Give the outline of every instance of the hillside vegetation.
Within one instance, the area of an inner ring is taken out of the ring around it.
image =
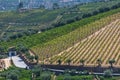
[[[112,21],[116,19],[117,16],[118,18],[118,15],[116,15],[116,16],[112,14],[114,14],[118,13],[120,10],[120,8],[113,10],[103,13],[99,14],[98,15],[87,18],[84,19],[67,25],[53,29],[40,34],[36,34],[31,36],[20,38],[15,40],[11,40],[8,42],[0,42],[0,44],[1,46],[6,48],[6,49],[11,46],[16,46],[20,44],[24,45],[25,46],[30,48],[36,53],[42,57],[46,57],[46,55],[49,55],[49,57],[56,54],[60,53],[61,51],[66,49],[67,48],[71,46],[75,43],[91,34],[98,30],[102,27],[108,24]],[[80,30],[83,31],[78,34],[79,29]],[[42,53],[43,54],[44,52],[44,55],[41,56]],[[111,15],[112,16],[111,17],[107,17],[109,16]],[[73,30],[77,29],[78,30],[74,31]],[[71,32],[72,30],[74,32]],[[114,16],[113,18],[112,15]],[[67,34],[69,35],[64,35]],[[78,36],[77,38],[77,34]],[[39,58],[41,59],[43,58]],[[93,25],[94,24],[96,25]],[[72,33],[69,33],[70,32]],[[65,36],[62,36],[63,35]],[[63,37],[60,37],[61,36]],[[54,48],[51,48],[52,47]]]
[[[118,6],[120,2],[119,0],[111,0],[113,1],[101,2],[97,2],[89,3],[81,5],[79,5],[72,7],[63,8],[52,10],[39,9],[31,10],[27,10],[26,12],[20,13],[11,11],[9,12],[0,12],[0,29],[1,27],[0,35],[1,33],[0,37],[3,40],[15,39],[24,36],[26,36],[37,33],[39,31],[45,31],[50,29],[53,28],[65,25],[65,24],[69,24],[76,21],[80,20],[84,18],[92,16],[102,12],[108,11],[108,10],[116,8],[117,5]]]
[[[40,55],[40,57],[44,56],[43,57],[49,56],[49,57],[54,55],[57,54],[58,54],[62,51],[66,49],[71,46],[72,46],[76,43],[86,38],[90,35],[102,28],[109,24],[113,21],[117,19],[118,17],[119,19],[119,14],[114,14],[116,15],[113,15],[103,18],[99,20],[96,20],[96,21],[85,25],[81,27],[78,25],[80,27],[74,31],[72,31],[72,32],[68,34],[57,38],[48,42],[43,45],[39,45],[32,48],[32,50],[36,53]],[[108,14],[109,13],[106,13],[106,17]],[[39,59],[43,59],[45,58],[41,58]],[[112,13],[110,12],[109,12],[110,14]],[[104,15],[105,17],[105,12]],[[118,10],[120,10],[119,8]],[[95,17],[94,18],[95,20]]]
[[[119,41],[120,37],[120,19],[119,19],[117,20],[112,22],[111,24],[107,25],[106,26],[95,33],[93,33],[93,35],[87,37],[86,39],[82,40],[75,45],[70,48],[69,48],[61,53],[61,54],[56,56],[52,58],[51,57],[52,62],[57,64],[57,62],[55,61],[61,60],[62,62],[62,64],[66,64],[66,62],[69,58],[71,60],[71,64],[74,65],[78,65],[80,64],[80,60],[85,60],[84,65],[91,66],[96,66],[98,65],[98,61],[96,60],[101,60],[102,67],[103,66],[109,66],[109,61],[111,60],[115,60],[114,66],[115,65],[116,67],[120,66],[120,62],[119,64],[120,58],[120,45]],[[74,38],[76,42],[77,39],[75,38],[77,38],[83,33],[79,30],[81,32],[78,32],[76,31],[76,36],[70,35],[73,36],[69,39]],[[108,22],[104,20],[103,19],[104,23],[101,20],[102,25],[101,25],[102,27],[105,22],[106,23]],[[96,27],[95,23],[92,25],[90,25]],[[52,52],[51,53],[51,54],[55,52],[54,51]],[[118,17],[120,18],[120,16],[116,16]],[[100,24],[96,23],[99,25],[100,25]],[[66,45],[67,45],[67,44],[63,43]],[[118,15],[120,15],[119,13]],[[69,44],[71,43],[67,43]],[[53,46],[52,48],[54,48]],[[93,29],[94,31],[94,28]],[[78,33],[78,36],[77,34]],[[50,54],[50,51],[49,52]]]

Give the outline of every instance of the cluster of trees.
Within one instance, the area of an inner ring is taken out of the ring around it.
[[[11,35],[7,40],[10,40],[20,38],[24,36],[28,36],[38,33],[38,30],[34,29],[30,29],[30,30],[22,32],[15,34]]]
[[[31,53],[28,52],[24,53],[25,58],[26,56],[27,61],[32,62],[34,62],[34,59],[36,63],[37,62],[38,64],[39,58],[37,55],[32,56],[34,55],[30,55],[30,54]]]
[[[114,65],[115,61],[114,59],[110,60],[109,61],[110,67],[113,68],[113,63]],[[101,67],[102,63],[102,61],[103,60],[99,59],[96,61],[98,65],[98,67]],[[80,65],[84,67],[85,64],[85,60],[82,59],[79,61]],[[63,60],[59,59],[55,62],[59,65],[61,65],[62,61]],[[69,66],[70,66],[70,65],[72,61],[71,59],[67,59],[66,62]],[[50,64],[52,64],[51,62]]]
[[[6,49],[4,47],[0,46],[0,59],[8,58],[7,57],[8,55],[6,53]]]
[[[80,6],[79,6],[76,8],[72,7],[72,9],[70,8],[71,9],[67,8],[65,9],[51,10],[52,11],[40,9],[40,10],[44,10],[42,11],[38,11],[34,10],[37,12],[31,11],[28,13],[18,14],[9,12],[7,15],[7,13],[3,13],[0,20],[1,22],[5,22],[7,23],[11,22],[16,23],[14,22],[19,23],[17,22],[24,23],[22,24],[23,26],[25,22],[26,23],[28,23],[28,22],[32,24],[33,23],[35,22],[43,24],[43,23],[47,24],[45,23],[50,23],[55,20],[58,15],[66,16],[67,19],[62,19],[58,20],[58,22],[54,24],[50,25],[52,24],[48,25],[44,25],[47,27],[43,28],[42,27],[42,31],[45,31],[55,27],[63,26],[63,25],[67,24],[83,19],[83,18],[91,16],[99,13],[99,10],[91,12],[92,13],[86,13],[81,16],[79,16],[82,14],[80,13],[80,15],[78,14],[76,15],[78,16],[75,15],[72,17],[71,18],[72,14],[71,14],[72,12],[82,12],[79,9]],[[5,38],[3,40],[9,39],[7,40],[19,38],[23,36],[25,36],[24,33],[25,32],[19,33],[16,31],[15,32],[19,34],[13,34],[12,30],[11,32],[9,32],[4,36]],[[23,3],[21,1],[18,6],[19,10],[20,9],[23,7]],[[100,9],[100,11],[109,10],[107,7],[104,9]],[[69,11],[71,16],[68,17],[69,16],[65,15],[66,13],[67,11],[69,14]],[[119,7],[118,5],[114,5],[113,8],[115,8]],[[11,34],[12,33],[13,35],[9,37],[6,35],[9,35],[9,33]],[[25,31],[26,34],[27,32],[27,34],[31,35],[30,33]],[[54,6],[57,6],[56,2],[55,4],[54,2]],[[33,27],[35,26],[37,25],[33,25]],[[113,2],[112,6],[114,4]],[[25,30],[23,29],[22,29],[23,31]],[[84,14],[84,9],[83,12]],[[99,3],[98,5],[100,5]],[[92,9],[94,9],[93,7]]]
[[[96,20],[98,20],[105,17],[109,16],[118,12],[119,12],[119,9],[115,9],[117,10],[111,10],[111,11],[99,14],[98,15],[87,18],[81,20],[67,25],[60,27],[49,30],[44,32],[44,33],[32,35],[33,36],[28,36],[20,38],[13,40],[8,41],[10,42],[0,42],[0,45],[6,47],[4,48],[8,48],[8,47],[17,45],[17,43],[20,43],[25,45],[25,46],[30,48],[31,47],[35,46],[39,44],[41,44],[41,46],[47,42],[49,42],[49,41],[57,38],[70,32],[80,27],[88,24],[95,21]],[[38,49],[38,46],[37,47]]]
[[[57,75],[56,75],[52,72],[47,69],[43,69],[40,65],[36,65],[34,66],[33,67],[33,68],[29,70],[26,69],[22,69],[14,67],[10,67],[9,69],[2,72],[0,72],[0,80],[54,80],[52,79],[59,80],[91,80],[95,79],[95,76],[91,75],[89,75],[89,72],[85,70],[86,71],[78,71],[74,69],[71,70],[67,69],[64,71],[64,73]],[[103,76],[98,76],[97,78],[101,80],[104,80],[106,78],[111,78],[112,76],[112,71],[110,70],[105,70]],[[77,75],[76,73],[77,71]]]
[[[116,60],[113,59],[109,60],[110,67],[113,68],[113,63],[114,65],[115,61]],[[85,62],[85,61],[86,60],[82,59],[79,61],[80,65],[82,65],[84,68]],[[99,59],[96,61],[99,67],[101,67],[102,61],[103,60]],[[70,65],[72,61],[71,59],[67,59],[66,62],[69,66]],[[62,61],[63,60],[59,59],[57,61],[58,65],[61,65]]]
[[[65,70],[65,73],[61,75],[57,76],[57,80],[91,80],[96,79],[100,80],[98,79],[103,80],[107,80],[105,79],[109,80],[107,79],[112,80],[114,80],[110,78],[114,77],[112,75],[112,71],[110,70],[105,70],[102,77],[102,75],[100,76],[99,76],[95,75],[97,76],[89,75],[89,73],[90,72],[86,71],[81,72],[83,71],[71,70]],[[80,73],[76,75],[75,75],[77,71],[77,73]],[[74,75],[76,76],[73,76]],[[115,78],[115,80],[116,80],[116,79]]]
[[[96,15],[98,16],[94,16],[93,21],[96,20],[95,22],[88,24],[84,25],[86,26],[80,27],[81,24],[82,26],[82,23],[80,22],[76,23],[78,22],[75,22],[75,25],[70,24],[72,25],[68,27],[70,28],[66,28],[69,29],[73,27],[74,27],[73,29],[74,31],[68,34],[55,39],[46,43],[44,44],[46,45],[39,45],[32,48],[34,52],[39,54],[41,58],[42,56],[47,57],[44,55],[40,55],[43,53],[49,55],[50,58],[52,56],[58,54],[69,47],[72,46],[77,43],[83,39],[88,38],[86,37],[92,34],[108,24],[116,19],[118,19],[116,18],[120,15],[119,14],[113,15],[112,14],[111,10],[108,14],[108,12],[104,14],[103,14],[100,16]],[[62,54],[65,54],[67,54],[65,55],[64,56],[62,55],[61,56],[64,61],[66,57],[67,58],[69,57],[65,56],[67,55],[70,54],[68,53],[70,52],[66,52]],[[87,22],[92,21],[92,17],[91,19],[86,18],[87,20],[84,19],[84,22]],[[106,18],[105,18],[98,20],[94,17],[101,18],[104,16],[105,17],[106,15]],[[77,26],[79,26],[79,29],[74,30],[74,28]],[[109,15],[112,15],[108,17],[107,16]],[[55,58],[54,61],[57,61]],[[71,55],[73,53],[72,51]],[[115,11],[114,9],[113,12]]]
[[[36,65],[33,69],[29,70],[16,68],[17,67],[12,67],[7,70],[5,70],[5,71],[0,73],[0,80],[51,80],[52,76],[51,78],[52,73],[48,71],[43,71],[41,67],[38,65]]]
[[[36,55],[32,55],[29,53],[29,49],[23,45],[22,44],[18,44],[16,47],[17,51],[20,53],[22,54],[20,55],[24,55],[24,56],[28,61],[33,62],[35,60],[38,64],[39,57]]]
[[[66,20],[62,20],[57,23],[53,24],[54,27],[58,27],[61,26],[72,23],[73,22],[78,21],[84,18],[90,17],[96,15],[100,13],[106,12],[114,9],[120,8],[120,3],[119,3],[115,5],[114,5],[111,7],[105,7],[99,8],[99,9],[89,13],[85,13],[81,16],[79,16],[79,15],[65,21]],[[66,14],[65,13],[65,12],[61,14],[62,15]],[[76,13],[77,13],[77,12],[76,11]]]
[[[41,65],[37,65],[33,67],[35,68],[32,69],[32,79],[35,80],[51,80],[52,78],[53,73],[51,73],[51,72],[47,70],[43,71],[43,69],[39,66]]]

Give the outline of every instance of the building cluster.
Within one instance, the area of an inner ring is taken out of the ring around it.
[[[105,1],[103,0],[0,0],[0,10],[4,10],[2,11],[7,10],[16,10],[18,5],[19,5],[20,2],[23,2],[24,6],[24,8],[38,8],[43,7],[47,9],[52,9],[54,4],[57,3],[58,6],[61,7],[70,6],[75,5],[81,3],[91,2],[96,1]]]
[[[70,6],[82,3],[92,2],[97,1],[107,1],[105,0],[0,0],[0,10],[4,10],[2,11],[9,10],[16,10],[18,5],[19,5],[20,2],[23,2],[24,6],[24,8],[38,8],[43,7],[47,9],[52,9],[54,4],[54,3],[58,3],[56,4],[60,7]]]

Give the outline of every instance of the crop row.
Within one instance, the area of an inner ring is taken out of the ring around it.
[[[42,60],[47,57],[48,58],[54,56],[58,54],[64,50],[67,49],[72,46],[81,41],[84,41],[82,40],[88,38],[88,36],[89,36],[100,30],[102,28],[109,24],[118,18],[119,18],[119,13],[102,19],[96,21],[92,23],[86,25],[77,29],[72,32],[69,33],[69,34],[62,36],[47,43],[42,46],[37,46],[31,49],[40,56],[40,60]],[[87,43],[90,44],[90,43],[91,42]]]
[[[115,60],[115,65],[118,66],[120,65],[120,61],[119,63],[120,57],[120,20],[115,20],[117,21],[113,22],[109,25],[101,29],[97,32],[93,34],[93,35],[89,37],[85,40],[84,41],[80,41],[76,46],[72,46],[70,49],[63,51],[61,55],[58,55],[51,58],[52,62],[55,64],[57,64],[57,61],[60,60],[62,61],[62,64],[66,64],[66,62],[69,58],[71,60],[71,64],[75,65],[79,65],[80,61],[80,60],[84,60],[86,65],[97,65],[97,61],[99,58],[102,62],[103,67],[104,66],[109,65],[109,61],[111,60]]]

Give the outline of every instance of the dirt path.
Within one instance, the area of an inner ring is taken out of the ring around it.
[[[31,56],[35,56],[35,54],[31,51],[29,49],[29,52]]]
[[[5,63],[5,69],[8,69],[11,65],[10,59],[8,58],[4,59],[3,59]]]

